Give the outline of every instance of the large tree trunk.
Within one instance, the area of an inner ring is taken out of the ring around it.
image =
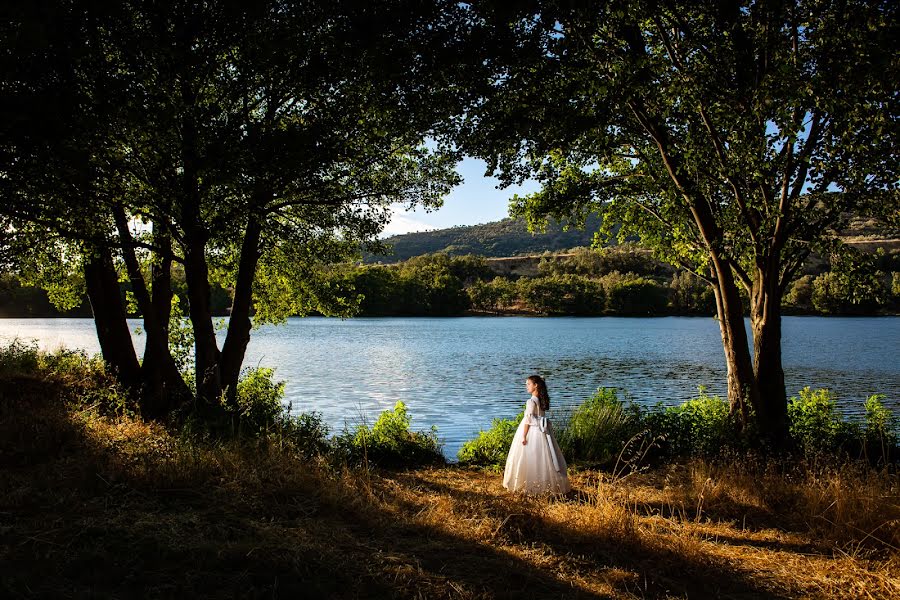
[[[146,341],[143,365],[145,405],[144,414],[155,417],[163,416],[190,397],[190,390],[186,385],[171,354],[168,341],[171,302],[173,295],[171,284],[171,239],[160,224],[154,223],[154,245],[161,250],[160,254],[151,266],[151,286],[148,312],[153,313],[149,323],[145,312],[145,328],[148,332]],[[155,330],[152,336],[148,333],[151,327]]]
[[[122,253],[134,294],[143,317],[146,340],[145,353],[141,371],[143,382],[141,405],[143,416],[153,419],[162,418],[188,398],[190,393],[169,350],[168,337],[168,321],[161,321],[162,316],[168,315],[167,310],[161,314],[157,310],[146,284],[134,251],[126,214],[121,205],[112,209],[122,245]],[[159,289],[157,289],[157,305],[161,304],[166,295],[170,298],[171,289],[168,285],[168,293],[163,287],[169,280],[167,276],[157,272]]]
[[[252,215],[249,220],[242,244],[233,301],[226,338],[223,345],[221,367],[222,384],[227,391],[229,401],[236,399],[236,389],[252,326],[250,315],[252,307],[252,287],[260,254],[259,249],[261,230],[259,221]]]
[[[221,357],[215,335],[215,330],[212,320],[208,265],[205,252],[209,234],[202,221],[197,127],[189,111],[183,115],[181,123],[182,139],[181,157],[183,166],[182,191],[180,202],[180,219],[184,234],[183,248],[185,273],[189,305],[189,314],[195,340],[195,359],[196,397],[201,407],[218,402],[223,392],[220,361]],[[182,81],[182,98],[186,107],[194,107],[196,98],[187,78]]]
[[[754,376],[751,357],[744,322],[742,302],[730,267],[717,257],[713,257],[713,269],[715,273],[715,283],[714,292],[727,369],[727,394],[732,414],[737,416],[742,427],[749,423],[749,407],[757,404],[759,393]]]
[[[205,254],[205,242],[202,237],[194,237],[186,240],[185,249],[185,273],[188,292],[189,312],[195,339],[195,362],[197,389],[197,400],[207,404],[215,403],[221,398],[223,390],[221,370],[221,354],[218,348],[212,319],[208,267]]]
[[[86,287],[91,306],[103,358],[115,373],[120,382],[137,396],[141,380],[139,364],[126,319],[126,313],[120,290],[117,274],[114,267],[110,250],[106,248],[96,249],[94,256],[88,257],[83,267]]]
[[[757,421],[762,436],[777,445],[785,440],[787,432],[787,403],[781,351],[781,293],[777,279],[761,271],[751,298],[751,319],[754,342],[754,373],[760,393],[758,402],[755,406]]]

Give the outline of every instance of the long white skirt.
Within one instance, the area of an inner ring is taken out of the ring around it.
[[[528,432],[527,445],[522,444],[527,415],[519,425],[513,439],[506,463],[503,481],[503,486],[512,491],[519,491],[529,494],[556,493],[566,493],[571,489],[567,475],[567,466],[560,449],[552,433],[552,427],[548,424],[546,432],[542,432],[538,426],[532,424]],[[551,452],[555,453],[559,470],[554,462]]]

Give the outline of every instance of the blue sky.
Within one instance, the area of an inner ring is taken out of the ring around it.
[[[511,186],[501,190],[497,188],[498,182],[494,177],[485,177],[486,162],[466,157],[456,168],[465,180],[451,192],[445,200],[442,208],[429,213],[420,208],[413,211],[406,211],[399,207],[395,212],[392,222],[385,228],[384,235],[392,235],[414,231],[448,228],[457,225],[470,225],[495,221],[508,217],[508,201],[515,194],[526,194],[540,189],[536,182],[528,181],[522,186]]]

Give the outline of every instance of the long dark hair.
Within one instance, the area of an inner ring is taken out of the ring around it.
[[[530,375],[527,379],[537,386],[537,393],[540,409],[543,411],[549,410],[550,406],[550,398],[547,389],[546,383],[542,377],[538,375]]]

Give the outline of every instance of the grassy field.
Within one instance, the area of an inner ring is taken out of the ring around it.
[[[254,444],[198,442],[129,416],[103,416],[91,407],[75,409],[61,400],[72,383],[17,375],[0,380],[0,596],[14,598],[178,597],[245,598],[443,598],[710,598],[900,598],[900,477],[862,467],[807,464],[787,466],[756,461],[689,462],[622,477],[600,471],[572,469],[573,493],[563,498],[526,498],[506,493],[497,473],[453,466],[389,471],[342,469],[300,457],[274,439]]]

